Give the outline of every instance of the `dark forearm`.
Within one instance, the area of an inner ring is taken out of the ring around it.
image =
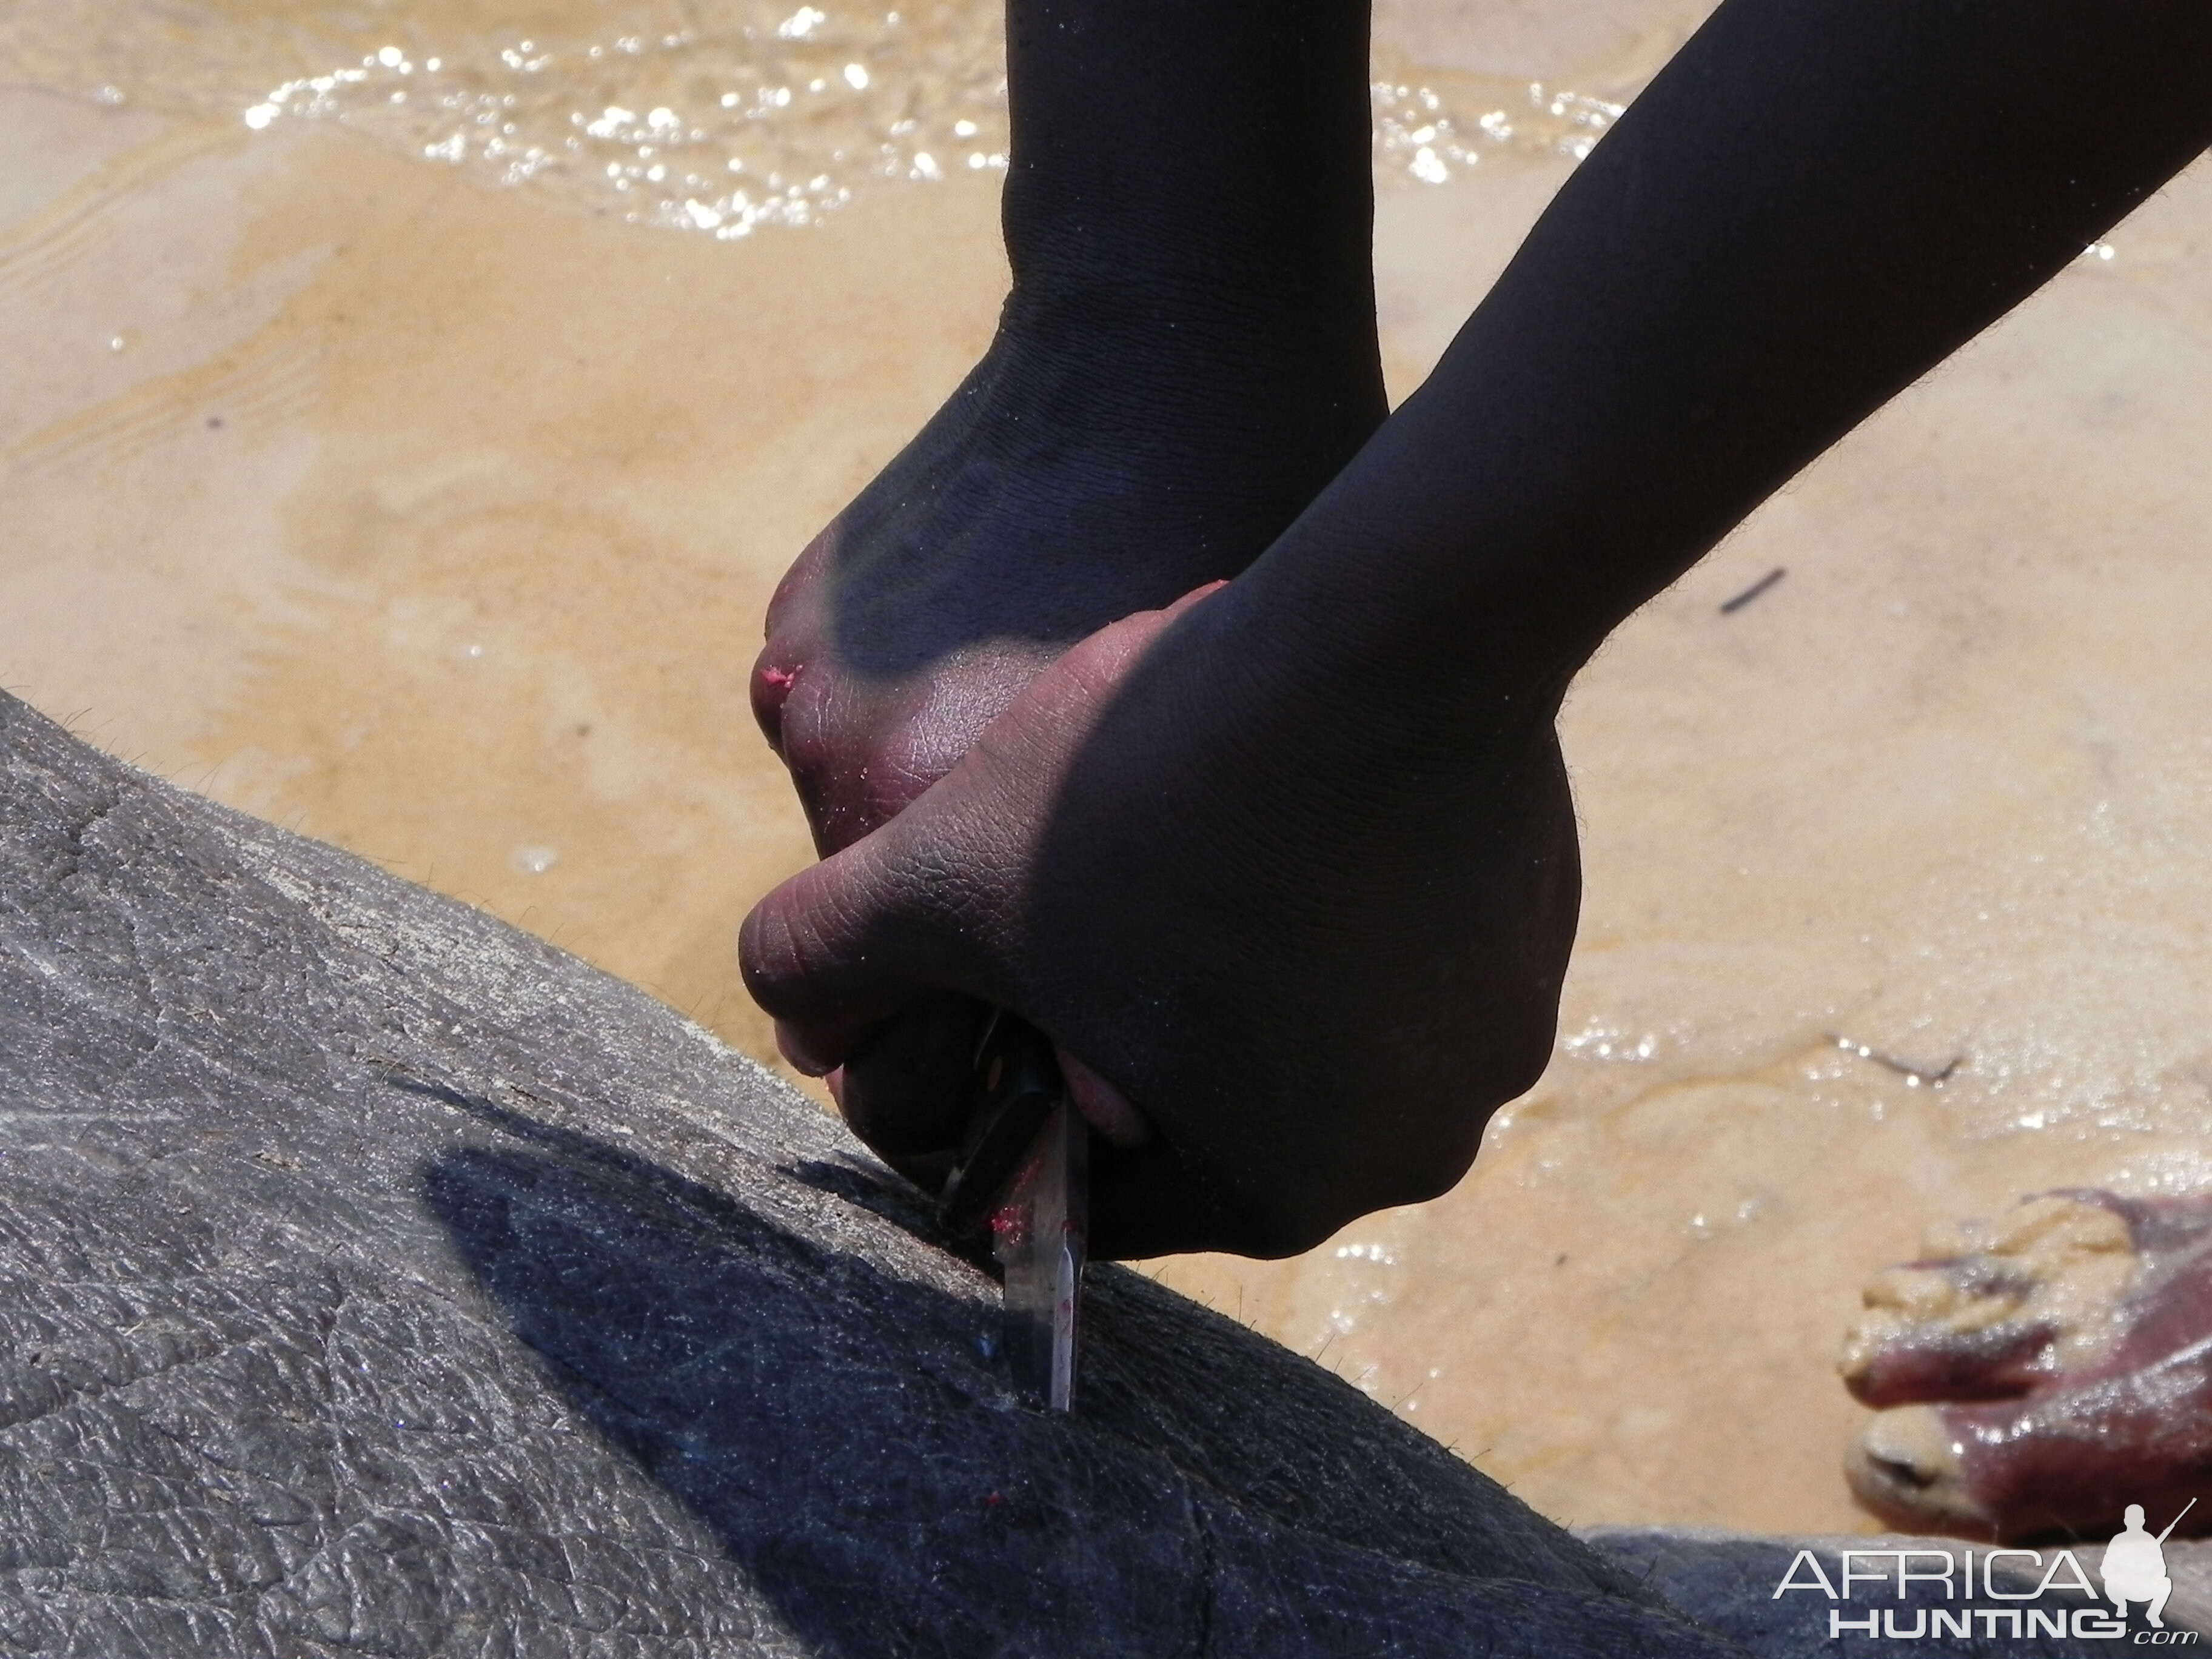
[[[1328,617],[1330,648],[1434,674],[1480,636],[1486,671],[1570,672],[1621,619],[1699,557],[1771,492],[1892,395],[2030,294],[2212,141],[2212,8],[2188,0],[1729,0],[1636,103],[1566,186],[1425,386],[1255,571],[1271,615]]]
[[[1276,296],[1303,290],[1332,311],[1345,294],[1371,295],[1367,0],[1010,0],[1008,33],[1012,149],[1003,213],[1018,305],[1065,313],[1071,326],[1115,326],[1126,313],[1176,325],[1187,351],[1245,317],[1273,318],[1293,310]]]

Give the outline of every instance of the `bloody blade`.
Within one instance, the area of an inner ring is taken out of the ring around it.
[[[1035,1401],[1059,1413],[1072,1410],[1083,1271],[1087,1255],[1088,1128],[1070,1102],[1048,1041],[1025,1022],[996,1012],[978,1046],[976,1065],[981,1098],[939,1206],[948,1228],[969,1235],[988,1227],[1004,1278],[1002,1347],[1018,1386]]]

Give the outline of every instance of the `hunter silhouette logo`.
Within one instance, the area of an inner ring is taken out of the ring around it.
[[[1777,1601],[1793,1591],[1814,1592],[1837,1604],[1827,1610],[1830,1640],[1852,1636],[1912,1641],[1952,1638],[2107,1640],[2150,1646],[2196,1646],[2201,1640],[2198,1631],[2167,1628],[2163,1615],[2172,1589],[2162,1547],[2197,1500],[2192,1498],[2159,1534],[2148,1533],[2142,1505],[2126,1506],[2124,1530],[2112,1538],[2097,1570],[2104,1585],[2101,1596],[2074,1549],[2040,1550],[1938,1546],[1835,1548],[1830,1554],[1838,1571],[1832,1578],[1819,1552],[1800,1548],[1772,1594]],[[2129,1612],[2141,1605],[2148,1628],[2130,1628]]]
[[[2124,1530],[2111,1540],[2100,1569],[2106,1591],[2121,1619],[2125,1620],[2130,1601],[2146,1601],[2148,1623],[2155,1629],[2164,1629],[2163,1610],[2173,1587],[2166,1570],[2162,1546],[2197,1500],[2193,1498],[2155,1539],[2144,1531],[2144,1510],[2141,1504],[2130,1504],[2124,1512]]]

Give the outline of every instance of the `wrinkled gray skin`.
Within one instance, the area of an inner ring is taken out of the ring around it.
[[[995,1327],[996,1286],[934,1240],[926,1212],[813,1108],[649,999],[524,936],[338,853],[209,805],[98,755],[0,696],[0,1655],[125,1656],[1048,1656],[1713,1655],[1737,1651],[1328,1374],[1126,1272],[1096,1275],[1080,1416],[1066,1423],[1019,1407],[982,1344]]]

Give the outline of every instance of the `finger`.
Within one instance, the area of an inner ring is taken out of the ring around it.
[[[738,943],[740,974],[757,1002],[775,1019],[778,1044],[796,1068],[819,1076],[843,1064],[867,1043],[884,1023],[913,1005],[934,988],[926,884],[902,865],[885,829],[793,878],[761,900],[742,925]]]
[[[1152,1138],[1152,1125],[1120,1090],[1067,1051],[1055,1047],[1054,1053],[1071,1100],[1078,1111],[1100,1134],[1115,1146],[1132,1149],[1144,1145]]]
[[[1090,1156],[1091,1254],[1098,1260],[1124,1260],[1237,1247],[1236,1234],[1221,1214],[1211,1187],[1167,1139],[1157,1136],[1143,1146],[1127,1149],[1108,1142],[1092,1144]]]
[[[1100,1259],[1131,1259],[1199,1251],[1224,1252],[1261,1260],[1283,1259],[1310,1250],[1351,1219],[1356,1212],[1300,1194],[1300,1180],[1279,1161],[1210,1156],[1157,1124],[1152,1137],[1139,1147],[1119,1146],[1100,1136],[1091,1145],[1091,1254]]]
[[[1090,634],[1065,653],[1059,666],[1083,685],[1092,713],[1103,704],[1128,673],[1133,659],[1149,652],[1169,627],[1209,597],[1230,585],[1225,580],[1209,582],[1188,592],[1162,609],[1136,611]]]
[[[806,1029],[779,1020],[775,1023],[774,1031],[778,1051],[791,1066],[804,1075],[823,1078],[829,1084],[835,1097],[840,1090],[842,1067],[832,1049],[825,1048],[818,1052],[811,1047]]]
[[[888,1023],[844,1065],[841,1104],[847,1123],[861,1139],[889,1159],[940,1152],[957,1152],[976,1101],[975,1047],[988,1010],[981,1001],[952,994],[930,997]]]

